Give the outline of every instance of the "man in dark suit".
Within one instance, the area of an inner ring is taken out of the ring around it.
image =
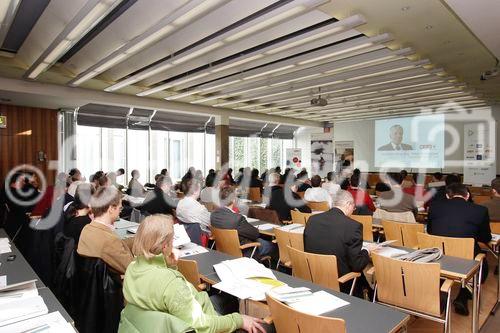
[[[304,231],[304,248],[306,252],[330,255],[335,255],[337,259],[338,271],[339,277],[351,272],[360,272],[367,266],[370,261],[369,253],[367,249],[362,249],[363,241],[362,235],[363,235],[362,225],[349,217],[355,209],[354,199],[350,193],[344,190],[338,190],[334,198],[333,208],[326,212],[314,215],[310,217]],[[350,286],[350,282],[340,286],[342,292],[349,292]],[[358,289],[357,295],[361,294]]]
[[[411,145],[402,143],[403,137],[403,127],[397,124],[393,125],[390,129],[390,136],[391,142],[378,148],[378,151],[390,151],[409,150],[413,150],[413,147]]]
[[[167,176],[160,175],[156,181],[156,185],[153,191],[148,192],[141,208],[141,210],[146,212],[150,214],[168,214],[173,215],[173,210],[177,204],[177,199],[170,193],[172,185],[171,179]]]
[[[256,251],[257,257],[261,258],[261,257],[274,254],[276,246],[272,242],[259,238],[260,234],[258,229],[250,224],[248,222],[244,216],[233,211],[233,207],[237,198],[232,187],[226,187],[221,189],[219,194],[220,198],[221,206],[212,212],[210,218],[210,223],[213,227],[221,229],[228,229],[237,230],[240,242],[241,245],[252,242],[259,242],[260,244]]]
[[[492,238],[489,223],[489,217],[487,208],[467,201],[470,195],[466,186],[460,183],[452,183],[446,187],[446,194],[447,200],[436,201],[430,207],[428,216],[427,231],[429,234],[448,237],[469,238],[474,238],[475,242],[474,249],[475,256],[481,251],[478,242],[488,243]],[[455,310],[458,314],[468,316],[467,300],[471,294],[463,287],[454,302]],[[486,260],[483,260],[482,283],[486,279],[488,272],[488,266]]]
[[[311,209],[306,204],[291,188],[289,183],[284,184],[283,186],[279,185],[280,175],[276,173],[269,174],[269,187],[265,189],[264,196],[269,198],[266,208],[276,211],[281,221],[291,221],[291,210],[297,208],[300,212],[311,213]]]

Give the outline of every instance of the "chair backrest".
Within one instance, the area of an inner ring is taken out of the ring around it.
[[[377,218],[382,219],[394,221],[410,223],[416,223],[416,220],[414,215],[413,212],[408,211],[406,212],[390,212],[383,209],[377,208],[375,212],[373,214],[373,218]]]
[[[393,245],[404,246],[412,248],[416,248],[418,246],[417,233],[420,232],[424,232],[424,224],[408,223],[385,220],[382,220],[382,224],[384,228],[384,232],[387,240],[394,240],[398,241]]]
[[[496,234],[500,234],[500,221],[490,221],[490,225],[491,233]]]
[[[425,248],[436,247],[442,250],[444,255],[457,257],[471,260],[474,259],[474,238],[459,238],[439,236],[431,235],[427,234],[422,231],[417,234],[418,244],[420,248]]]
[[[179,224],[183,225],[191,241],[192,242],[199,245],[203,245],[202,242],[202,231],[201,227],[199,223],[185,223],[178,221]]]
[[[177,264],[178,269],[186,279],[188,281],[198,290],[200,291],[199,285],[200,286],[201,285],[201,281],[198,269],[197,262],[193,260],[179,259],[177,263]]]
[[[259,202],[263,199],[262,198],[261,191],[259,187],[249,187],[248,192],[248,196],[247,198],[252,201]]]
[[[472,198],[474,203],[477,204],[481,204],[490,200],[491,200],[491,197],[488,195],[473,195]]]
[[[338,279],[338,272],[336,256],[332,255],[323,255],[310,253],[298,250],[288,246],[288,250],[292,267],[293,276],[303,279],[333,290],[340,291]]]
[[[243,256],[242,252],[240,248],[240,244],[237,230],[231,229],[222,229],[216,228],[212,226],[211,229],[212,235],[215,239],[215,242],[217,250],[236,257],[241,257]]]
[[[291,212],[292,222],[296,224],[303,224],[305,225],[312,214],[310,213],[304,213],[294,209],[289,212]]]
[[[274,224],[281,225],[281,222],[278,215],[276,211],[269,209],[257,207],[251,207],[250,209],[249,207],[248,217],[253,218],[255,218],[266,222]]]
[[[379,301],[385,303],[435,316],[440,316],[440,264],[436,263],[417,263],[398,260],[378,255],[375,252],[372,257],[377,279],[377,296]]]
[[[297,311],[267,295],[266,298],[273,320],[274,325],[278,333],[299,333],[322,332],[346,333],[345,322],[343,319],[317,316],[307,314]]]
[[[309,201],[311,202],[307,202],[307,206],[313,211],[328,211],[330,208],[329,204],[327,201],[317,202]]]
[[[369,215],[352,215],[349,217],[363,225],[363,240],[368,241],[373,241],[373,233],[372,231],[373,217]]]
[[[286,231],[278,228],[274,228],[274,232],[278,247],[279,251],[279,258],[281,262],[285,264],[290,262],[290,257],[288,252],[287,245],[295,249],[302,251],[304,250],[303,233]]]

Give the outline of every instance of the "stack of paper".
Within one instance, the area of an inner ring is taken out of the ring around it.
[[[16,284],[0,288],[0,327],[48,313],[48,310],[42,298],[38,295],[38,291],[35,284],[36,280],[32,280],[25,282]],[[0,331],[4,331],[1,327]]]
[[[259,220],[260,219],[246,217],[247,222],[249,223],[258,222]]]
[[[305,287],[293,288],[287,285],[274,288],[268,292],[270,296],[280,301],[288,304],[299,301],[305,297],[312,295],[310,289]]]
[[[266,278],[272,280],[276,280],[276,278],[270,269],[267,268],[253,259],[244,257],[232,260],[227,260],[215,265],[214,268],[221,281],[220,283],[214,285],[213,287],[239,298],[240,299],[245,299],[249,298],[258,301],[265,300],[265,293],[276,286],[269,283],[262,283],[262,280],[253,278]]]
[[[204,247],[194,243],[190,243],[180,247],[180,251],[179,256],[180,258],[193,255],[204,253],[208,252],[208,250]]]
[[[276,226],[275,224],[267,223],[259,225],[255,226],[261,231],[271,230],[275,228]]]
[[[52,312],[52,313],[29,319],[19,322],[2,327],[0,330],[11,333],[41,332],[44,331],[54,333],[65,333],[76,332],[74,328],[71,324],[67,322],[59,312]]]
[[[305,226],[301,224],[290,224],[288,225],[282,226],[278,229],[285,231],[299,233],[303,233],[305,228]]]
[[[363,247],[361,248],[369,250],[370,252],[374,252],[380,255],[388,257],[394,257],[402,254],[406,254],[409,252],[404,250],[391,247],[387,246],[397,241],[395,240],[391,240],[381,243],[363,242]]]
[[[10,253],[11,251],[11,247],[8,238],[0,238],[0,254],[6,253]]]
[[[298,311],[308,314],[317,316],[334,310],[339,308],[350,304],[350,303],[324,291],[317,291],[311,295],[303,298],[296,302],[289,303],[288,305]]]
[[[128,221],[123,219],[120,219],[114,223],[114,227],[117,229],[123,229],[135,227],[138,227],[139,224],[135,222]]]

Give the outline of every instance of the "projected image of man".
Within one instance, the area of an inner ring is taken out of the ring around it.
[[[403,139],[403,133],[404,135],[403,127],[397,124],[390,127],[390,136],[391,142],[378,148],[378,151],[388,151],[409,150],[413,150],[412,146],[408,144],[402,143]]]

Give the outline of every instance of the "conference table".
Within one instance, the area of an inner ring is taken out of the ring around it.
[[[310,282],[273,270],[274,274],[279,281],[283,282],[292,287],[307,287],[313,292],[323,290],[348,302],[348,305],[332,311],[323,314],[321,316],[339,318],[345,320],[347,332],[365,333],[390,332],[396,332],[407,325],[410,316],[400,311],[378,304],[366,301],[356,297],[319,286]],[[184,257],[181,259],[193,260],[197,262],[199,273],[203,281],[213,285],[221,281],[212,266],[226,260],[236,259],[236,257],[214,250],[208,250],[208,252]]]
[[[460,282],[463,286],[466,282],[472,281],[473,289],[472,332],[477,333],[479,330],[479,305],[478,292],[480,284],[479,275],[480,264],[478,261],[443,255],[440,259],[434,262],[441,264],[441,276]],[[274,229],[269,229],[267,230],[259,230],[260,234],[272,237],[274,237]],[[269,222],[260,220],[248,222],[253,226],[258,227],[265,224],[269,224]],[[382,230],[383,227],[380,219],[373,219],[373,226]],[[409,252],[416,251],[413,249],[402,247],[394,247],[396,248],[403,249]],[[499,300],[500,298],[500,290],[499,292]],[[276,227],[280,227],[277,224]]]
[[[7,276],[7,281],[8,285],[32,280],[36,280],[36,285],[39,294],[43,299],[48,309],[49,314],[58,310],[64,319],[68,322],[74,325],[74,321],[57,299],[56,297],[49,288],[45,286],[38,276],[28,263],[17,247],[11,241],[10,245],[12,252],[0,254],[0,276],[5,275]],[[9,238],[4,229],[0,229],[0,238]],[[15,256],[15,260],[9,261],[7,260],[9,256]]]

